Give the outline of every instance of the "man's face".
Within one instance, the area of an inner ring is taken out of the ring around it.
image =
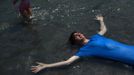
[[[74,32],[74,37],[76,41],[80,41],[84,39],[85,37],[82,33],[78,32],[76,32],[75,34]]]

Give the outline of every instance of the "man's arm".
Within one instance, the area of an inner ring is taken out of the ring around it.
[[[32,66],[31,71],[32,69],[32,72],[36,73],[42,70],[43,69],[47,68],[58,67],[66,65],[69,65],[78,59],[79,59],[79,56],[72,56],[72,57],[65,61],[63,61],[55,63],[50,64],[38,63],[40,62],[36,63],[39,65],[35,66]]]
[[[99,30],[98,34],[103,35],[106,33],[107,29],[104,22],[103,16],[96,16],[96,18],[100,23],[100,32]]]

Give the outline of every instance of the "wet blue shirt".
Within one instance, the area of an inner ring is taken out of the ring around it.
[[[113,40],[105,37],[101,35],[97,34],[95,35],[94,35],[91,37],[89,42],[79,49],[79,51],[74,55],[82,57],[90,56],[94,56],[106,58],[115,60],[130,64],[134,64],[134,46],[124,44]]]

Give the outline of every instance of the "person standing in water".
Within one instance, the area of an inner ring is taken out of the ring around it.
[[[17,5],[16,5],[19,1],[19,4],[17,8],[19,12],[23,18],[25,22],[30,22],[31,20],[32,13],[31,9],[30,0],[20,0],[20,3],[19,0],[13,0],[13,4],[16,8]]]
[[[73,44],[81,46],[81,47],[73,56],[68,59],[64,61],[59,62],[50,64],[48,64],[37,62],[38,65],[36,66],[31,66],[31,69],[33,73],[36,73],[42,70],[47,68],[58,67],[62,66],[69,65],[75,61],[81,58],[82,57],[99,57],[113,60],[128,64],[134,65],[134,46],[125,44],[119,42],[108,38],[104,36],[102,36],[106,33],[107,29],[104,22],[103,17],[104,16],[96,16],[96,18],[100,23],[100,30],[97,34],[90,36],[90,38],[89,39],[85,37],[85,35],[79,32],[73,32],[70,37],[69,39],[71,44]]]

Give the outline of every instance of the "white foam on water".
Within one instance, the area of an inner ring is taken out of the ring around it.
[[[73,66],[73,69],[80,68],[80,66],[78,64],[77,66]]]
[[[34,8],[33,13],[32,11],[33,15],[32,13],[33,19],[33,21],[37,21],[38,19],[43,20],[44,20],[46,15],[50,15],[49,14],[47,10],[37,10],[41,8],[40,7],[36,7],[38,8]]]
[[[0,26],[0,31],[6,30],[6,29],[10,27],[10,24],[5,22],[3,23],[1,23]]]

